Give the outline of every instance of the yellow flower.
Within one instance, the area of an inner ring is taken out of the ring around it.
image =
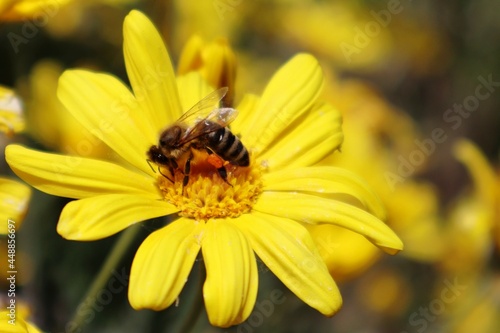
[[[499,197],[498,178],[487,159],[477,146],[468,140],[462,139],[457,142],[454,147],[454,153],[456,158],[466,166],[473,182],[473,192],[463,195],[455,202],[449,218],[446,236],[447,251],[442,264],[445,269],[455,274],[459,273],[466,274],[481,274],[482,269],[486,267],[491,256],[491,247],[496,235],[494,234],[498,229],[498,217]]]
[[[63,5],[72,0],[60,0],[56,1],[52,0],[4,0],[0,2],[0,20],[10,21],[14,21],[33,18],[39,15],[44,15],[48,10],[52,11],[58,9],[60,5]]]
[[[436,191],[431,184],[408,177],[402,182],[391,183],[386,176],[389,170],[397,170],[398,155],[407,156],[415,147],[414,139],[419,137],[414,122],[408,117],[394,108],[378,93],[363,81],[351,79],[342,80],[331,77],[327,80],[326,88],[330,102],[342,112],[344,121],[343,128],[345,139],[342,148],[342,154],[332,154],[323,163],[347,169],[359,175],[376,193],[386,209],[387,222],[404,242],[405,248],[403,255],[422,262],[432,262],[440,258],[443,252],[442,233],[439,227],[438,202]],[[308,228],[317,244],[321,254],[331,273],[338,280],[351,279],[370,267],[381,257],[380,252],[364,238],[348,230],[339,231],[338,227],[330,225],[319,225]]]
[[[209,85],[213,87],[228,87],[228,92],[224,98],[225,105],[232,105],[234,98],[233,94],[234,92],[236,73],[236,56],[228,44],[226,39],[220,38],[211,43],[206,44],[201,37],[195,35],[187,42],[183,50],[179,59],[178,70],[178,75],[183,75],[193,71],[198,71]]]
[[[26,319],[30,316],[30,310],[24,302],[18,300],[13,314],[9,308],[10,304],[0,304],[2,309],[0,312],[0,332],[5,333],[41,333],[42,331],[37,327]]]
[[[71,155],[75,155],[87,157],[100,158],[110,155],[110,151],[107,146],[88,130],[81,125],[74,117],[69,114],[57,98],[57,85],[59,77],[63,71],[61,65],[56,62],[48,60],[42,60],[34,66],[30,76],[29,85],[29,91],[26,105],[28,130],[30,134],[47,147],[54,150]]]
[[[351,173],[337,168],[313,165],[337,149],[343,138],[340,115],[333,107],[318,100],[323,80],[322,72],[315,58],[307,54],[296,55],[275,74],[261,96],[247,95],[238,106],[239,115],[230,127],[252,153],[250,167],[227,167],[229,185],[221,179],[212,165],[199,157],[192,166],[188,185],[182,186],[183,173],[178,169],[173,173],[174,183],[165,176],[170,173],[166,168],[150,167],[146,151],[156,143],[163,129],[212,90],[196,72],[176,78],[161,38],[150,21],[140,12],[132,11],[124,21],[124,51],[126,67],[132,90],[111,75],[80,70],[67,71],[61,76],[58,95],[65,106],[83,125],[102,140],[124,160],[123,164],[79,157],[71,157],[34,151],[18,145],[9,145],[6,150],[7,161],[16,174],[40,190],[55,195],[79,199],[66,204],[56,229],[65,238],[76,240],[95,240],[114,234],[137,222],[156,217],[177,214],[177,219],[148,236],[136,253],[130,275],[129,300],[134,309],[149,308],[161,310],[175,303],[201,248],[207,274],[202,293],[211,325],[225,327],[240,323],[249,317],[255,303],[258,286],[257,266],[254,252],[285,285],[308,305],[327,315],[332,315],[342,306],[339,291],[304,224],[333,224],[355,231],[391,254],[403,248],[401,241],[381,220],[358,206],[362,205],[376,214],[382,210],[370,193]],[[355,205],[340,200],[348,195],[358,200]]]
[[[9,136],[11,136],[15,133],[19,132],[23,130],[25,126],[25,122],[22,110],[22,104],[20,99],[12,90],[2,86],[0,86],[0,131],[5,133]]]
[[[12,222],[16,229],[20,227],[20,225],[23,220],[28,208],[28,204],[31,196],[31,189],[27,186],[16,181],[0,177],[0,235],[8,233],[9,229],[9,220],[14,222]]]

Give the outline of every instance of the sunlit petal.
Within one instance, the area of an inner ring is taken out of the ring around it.
[[[131,171],[113,163],[93,159],[42,152],[30,149],[17,145],[9,145],[6,149],[6,159],[13,171],[21,178],[34,187],[44,192],[54,195],[71,198],[84,198],[97,195],[117,193],[130,194],[137,194],[142,196],[161,199],[153,178],[144,174]]]
[[[114,77],[106,74],[102,74],[81,70],[68,70],[61,75],[58,88],[58,97],[71,114],[89,131],[104,142],[121,156],[125,160],[146,173],[154,174],[147,162],[146,152],[152,144],[156,143],[158,133],[152,131],[147,116],[136,102],[134,97],[124,84]]]
[[[166,125],[176,120],[181,114],[181,109],[175,76],[168,53],[162,38],[150,20],[142,13],[133,9],[125,19],[123,28],[124,40],[124,54],[127,73],[131,83],[135,97],[144,109],[156,132]]]
[[[311,237],[307,230],[297,222],[284,218],[256,212],[242,216],[233,222],[239,228],[244,231],[245,235],[250,239],[252,247],[267,266],[282,282],[304,302],[326,315],[332,315],[341,307],[342,301],[338,288],[330,275],[326,266],[319,254]]]
[[[199,237],[203,229],[203,223],[199,223],[189,219],[181,218],[154,232],[146,238],[139,248],[134,259],[131,270],[129,289],[129,301],[134,309],[150,308],[156,310],[164,309],[173,303],[178,297],[187,279],[200,248],[200,242]]]
[[[228,220],[212,220],[207,223],[202,245],[202,250],[207,272],[207,277],[203,289],[205,303],[209,320],[212,325],[223,327],[239,324],[248,318],[255,303],[258,286],[258,278],[256,260],[250,244],[243,233]]]
[[[62,212],[57,226],[57,230],[59,234],[68,239],[75,240],[94,240],[104,238],[114,234],[133,224],[149,219],[172,214],[178,211],[176,207],[163,201],[137,195],[112,194],[108,194],[72,201],[65,206]]]
[[[275,170],[287,168],[305,167],[315,164],[334,152],[338,150],[343,140],[343,134],[341,128],[342,119],[340,113],[328,103],[315,107],[304,115],[305,119],[298,121],[284,132],[282,138],[273,144],[259,156],[259,160],[265,160],[270,170]]]
[[[273,215],[285,217],[307,223],[317,224],[318,223],[331,223],[351,230],[364,236],[373,243],[388,253],[394,254],[403,249],[403,244],[396,234],[384,223],[376,217],[365,211],[356,207],[337,200],[332,200],[313,195],[301,193],[277,192],[263,192],[254,207],[255,210]]]
[[[385,209],[380,199],[368,185],[365,181],[355,174],[345,169],[327,166],[319,166],[315,167],[307,167],[292,169],[286,169],[266,174],[262,177],[266,185],[266,190],[271,191],[290,191],[315,192],[319,194],[340,193],[348,194],[361,201],[364,206],[380,219],[385,219]]]
[[[283,131],[312,106],[320,92],[323,84],[323,74],[316,59],[312,56],[308,54],[299,54],[286,63],[282,68],[278,70],[266,87],[259,104],[242,132],[242,137],[247,145],[259,152],[264,150],[267,146],[280,137]]]

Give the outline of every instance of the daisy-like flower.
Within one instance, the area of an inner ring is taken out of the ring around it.
[[[183,173],[178,169],[168,180],[169,170],[160,166],[152,168],[147,160],[147,149],[157,144],[160,132],[213,90],[195,71],[176,78],[162,39],[150,21],[140,12],[132,11],[124,21],[124,53],[131,89],[111,75],[80,70],[66,71],[60,78],[58,96],[69,112],[91,132],[102,140],[122,158],[123,164],[79,157],[72,157],[35,151],[18,145],[9,145],[6,150],[7,161],[16,174],[40,190],[50,194],[78,199],[67,204],[61,214],[57,229],[64,238],[75,240],[94,240],[112,235],[135,223],[151,218],[176,214],[177,219],[148,236],[137,251],[130,271],[129,300],[133,308],[165,309],[177,300],[200,249],[207,273],[203,289],[204,300],[211,325],[226,327],[240,323],[250,315],[256,300],[258,285],[256,254],[281,281],[304,302],[326,315],[333,315],[341,306],[340,293],[304,224],[333,223],[360,234],[391,254],[403,249],[401,241],[379,218],[384,215],[378,201],[358,178],[345,170],[314,164],[338,149],[343,139],[340,113],[318,99],[324,78],[315,57],[305,54],[296,55],[275,74],[261,96],[247,95],[237,107],[239,115],[231,125],[231,131],[237,134],[250,152],[250,167],[227,166],[229,184],[222,180],[214,167],[199,156],[193,161],[188,185],[182,186]]]

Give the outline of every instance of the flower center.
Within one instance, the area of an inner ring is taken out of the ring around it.
[[[176,169],[172,178],[167,168],[160,171],[166,176],[160,175],[158,179],[158,185],[166,201],[178,207],[180,211],[179,215],[200,220],[206,220],[213,218],[236,217],[250,211],[262,191],[261,170],[252,159],[250,167],[237,167],[227,163],[225,167],[227,171],[227,184],[213,165],[204,160],[200,161],[192,160],[188,184],[183,186],[184,173]],[[169,176],[174,182],[165,177]]]

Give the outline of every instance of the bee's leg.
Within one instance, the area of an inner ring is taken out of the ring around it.
[[[172,180],[167,177],[168,179],[172,181],[172,183],[175,183],[175,171],[178,167],[178,166],[177,162],[173,159],[169,159],[168,168],[172,178],[174,179]]]
[[[171,182],[174,183],[174,180],[173,180],[169,177],[161,172],[160,166],[159,168],[158,166],[158,171],[160,174]],[[172,171],[171,174],[173,175]]]
[[[193,157],[193,153],[191,151],[190,154],[186,161],[184,168],[183,189],[187,185],[189,181],[190,167],[191,161]]]
[[[227,177],[227,171],[224,165],[224,160],[217,156],[211,154],[215,154],[214,153],[208,146],[206,149],[209,155],[208,163],[209,163],[215,167],[220,176],[224,181],[226,183],[232,187],[232,185],[228,182]],[[215,157],[214,159],[210,159],[211,156]]]
[[[232,187],[232,184],[229,183],[227,179],[227,171],[225,167],[223,166],[219,168],[217,168],[217,170],[220,176],[224,181],[226,183]]]

